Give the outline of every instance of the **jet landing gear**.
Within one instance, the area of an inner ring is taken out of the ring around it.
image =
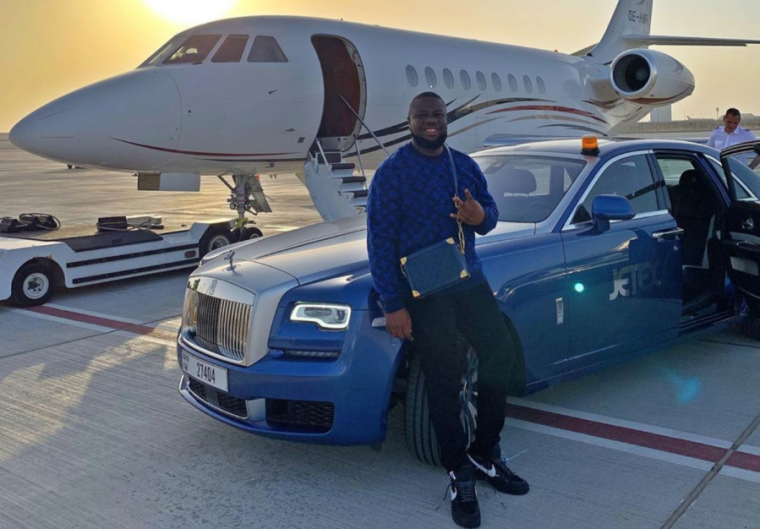
[[[254,227],[255,221],[246,217],[246,212],[255,216],[262,212],[272,212],[257,175],[232,175],[234,185],[227,182],[221,174],[219,178],[230,190],[231,194],[228,202],[231,210],[236,210],[238,215],[233,232],[233,237],[237,242],[262,237],[263,233],[258,228]]]

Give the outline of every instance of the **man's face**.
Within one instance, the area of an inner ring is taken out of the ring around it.
[[[739,117],[733,115],[727,114],[724,118],[725,131],[730,134],[734,132],[740,124],[741,120]]]
[[[432,148],[427,145],[435,145],[440,143],[436,149],[441,147],[447,135],[447,114],[446,107],[443,101],[439,99],[426,97],[415,101],[410,107],[409,122],[410,120],[410,130],[415,139],[425,148]]]

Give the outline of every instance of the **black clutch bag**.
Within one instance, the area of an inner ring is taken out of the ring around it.
[[[459,235],[458,243],[452,238],[425,247],[401,259],[401,269],[409,284],[414,298],[419,299],[431,294],[441,291],[465,280],[470,277],[465,257],[465,241],[461,221],[457,219]],[[446,145],[454,177],[455,195],[458,191],[458,183],[457,172],[451,152]]]

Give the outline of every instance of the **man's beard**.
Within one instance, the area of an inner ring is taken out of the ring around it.
[[[417,146],[427,150],[432,150],[434,151],[440,149],[445,144],[447,137],[447,132],[442,133],[437,139],[433,140],[429,140],[410,131],[414,142]]]

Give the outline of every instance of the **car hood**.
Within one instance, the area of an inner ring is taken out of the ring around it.
[[[366,215],[360,215],[329,222],[321,223],[285,233],[239,244],[234,247],[235,253],[233,259],[254,262],[277,269],[294,277],[302,285],[317,280],[347,274],[368,266]],[[476,246],[499,240],[513,239],[535,234],[535,224],[499,222],[494,230],[487,235],[476,237]],[[217,258],[198,270],[202,273],[205,267],[210,267],[217,262]]]

